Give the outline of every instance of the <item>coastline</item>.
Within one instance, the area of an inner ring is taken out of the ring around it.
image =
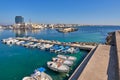
[[[12,29],[16,30],[15,29],[19,30],[17,29],[21,30],[19,29],[23,30],[21,29],[32,30],[42,29],[49,28],[53,28],[51,29],[59,28],[57,29],[62,28],[71,28],[84,27],[108,27],[112,26],[116,27],[120,27],[120,25],[110,25],[108,24],[104,25],[106,24],[100,25],[99,24],[97,25],[91,24],[93,25],[87,24],[33,24],[32,22],[33,26],[32,28],[31,25],[32,24],[25,25],[21,24],[17,24],[5,25],[0,25],[0,29],[2,29],[6,30],[4,29],[9,30],[14,30]]]

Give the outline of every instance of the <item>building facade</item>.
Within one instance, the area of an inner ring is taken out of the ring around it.
[[[15,18],[15,22],[16,24],[20,24],[24,23],[24,18],[21,16],[16,16]]]

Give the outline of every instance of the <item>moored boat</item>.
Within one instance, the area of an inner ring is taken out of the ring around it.
[[[64,49],[62,49],[61,53],[66,53],[64,54],[69,53],[67,51],[70,47],[69,46],[65,46]]]
[[[59,63],[50,61],[48,62],[47,63],[48,68],[49,68],[54,71],[61,72],[69,72],[69,67],[66,65]]]
[[[22,46],[28,47],[35,42],[29,42],[25,44]]]
[[[74,65],[73,64],[73,61],[67,60],[60,58],[52,58],[53,61],[56,62],[70,66]]]
[[[34,43],[36,44],[32,44],[28,47],[32,48],[35,48],[42,43]]]
[[[64,46],[59,46],[55,51],[55,53],[61,53],[63,49],[64,50],[65,49]]]
[[[20,45],[24,43],[26,41],[19,41],[15,43],[16,45]]]
[[[3,39],[2,42],[9,45],[12,44],[14,44],[19,41],[14,38],[9,38],[7,39]]]
[[[74,61],[78,58],[71,56],[59,55],[56,56],[59,58],[60,58],[68,60]]]
[[[50,48],[50,52],[57,52],[55,51],[59,49],[59,46],[58,45],[54,45]]]
[[[74,53],[76,53],[80,52],[80,49],[79,48],[75,48]]]
[[[33,74],[30,76],[25,77],[21,80],[52,80],[52,79],[49,75],[44,72],[46,70],[43,68],[37,68],[39,69],[35,70],[34,74]]]
[[[32,77],[26,76],[28,77],[25,77],[21,80],[36,80]]]
[[[39,46],[39,47],[41,50],[45,50],[45,44],[44,43]]]
[[[54,44],[46,44],[45,46],[45,50],[49,50],[53,45]]]

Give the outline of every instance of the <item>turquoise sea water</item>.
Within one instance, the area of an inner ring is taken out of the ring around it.
[[[52,57],[54,57],[58,54],[48,52],[46,51],[42,51],[38,49],[34,49],[26,48],[19,46],[15,46],[17,45],[10,46],[3,44],[0,41],[0,80],[21,80],[24,76],[28,76],[33,73],[33,72],[36,68],[41,67],[41,66],[46,68],[46,73],[48,73],[51,77],[52,75],[53,80],[67,80],[67,78],[65,74],[63,73],[58,73],[51,70],[47,68],[47,64],[46,66],[47,61],[50,61]],[[67,33],[66,34],[57,32],[55,29],[46,29],[39,31],[38,30],[34,31],[18,31],[6,30],[0,31],[0,40],[6,38],[10,37],[25,36],[31,36],[35,37],[39,39],[42,38],[42,39],[55,40],[69,42],[73,42],[77,41],[84,42],[91,42],[104,43],[108,32],[114,31],[116,30],[120,30],[120,27],[118,26],[113,26],[103,27],[105,26],[99,27],[85,26],[83,27],[79,27],[79,30],[75,32]],[[72,67],[71,69],[72,69],[70,73],[68,74],[71,74],[74,70],[77,67],[87,54],[89,52],[82,50],[79,53],[75,54],[70,54],[77,57],[77,61],[75,63]]]

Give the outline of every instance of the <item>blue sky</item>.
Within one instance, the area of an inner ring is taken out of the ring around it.
[[[28,22],[30,18],[32,22],[35,23],[70,23],[87,24],[105,24],[120,25],[120,0],[0,0],[0,24],[13,24],[15,16],[20,15],[24,17],[25,18],[25,22]]]

